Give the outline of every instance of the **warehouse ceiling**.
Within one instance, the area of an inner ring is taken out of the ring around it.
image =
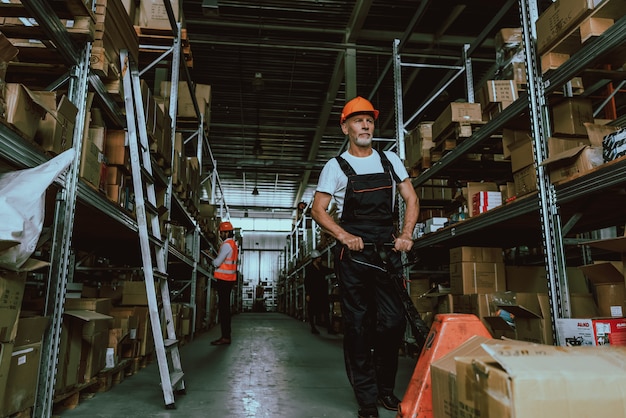
[[[244,216],[270,218],[292,217],[299,201],[310,204],[323,163],[345,149],[345,140],[338,123],[340,112],[346,100],[358,95],[369,98],[381,112],[376,133],[380,147],[392,147],[396,133],[393,65],[393,45],[396,38],[403,63],[427,64],[423,66],[403,66],[402,76],[404,120],[408,131],[421,121],[434,119],[448,102],[466,98],[465,78],[461,76],[445,88],[441,88],[458,70],[452,68],[463,63],[464,45],[471,45],[473,76],[476,84],[495,70],[494,34],[502,27],[520,27],[518,2],[514,0],[422,0],[184,0],[184,18],[193,57],[193,67],[189,71],[192,81],[212,86],[211,116],[208,140],[219,178],[219,199],[226,204],[232,217]],[[428,99],[441,91],[432,104]],[[211,169],[209,158],[204,169]]]

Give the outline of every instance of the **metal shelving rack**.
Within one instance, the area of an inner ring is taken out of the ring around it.
[[[78,175],[88,87],[96,93],[111,120],[119,126],[124,126],[125,115],[109,94],[98,76],[90,72],[91,42],[77,47],[49,3],[43,0],[22,0],[22,4],[28,14],[36,20],[46,35],[56,46],[60,55],[70,70],[64,79],[48,89],[53,90],[64,83],[68,83],[68,97],[79,110],[74,129],[74,149],[77,155],[68,172],[57,181],[58,191],[54,211],[54,224],[50,257],[53,261],[48,271],[46,288],[47,294],[44,315],[52,317],[51,325],[45,335],[42,344],[42,355],[33,416],[50,417],[52,412],[56,371],[62,321],[67,283],[73,280],[74,260],[71,247],[76,207],[78,201],[120,224],[124,228],[134,232],[138,231],[137,222],[104,196],[80,180]],[[201,246],[212,246],[200,233],[197,223],[177,197],[172,195],[171,183],[159,169],[154,173],[164,185],[169,183],[166,202],[168,209],[173,207],[193,225],[193,255],[189,256],[169,247],[167,253],[190,268],[191,304],[195,304],[195,279],[199,273],[211,278],[211,272],[199,266],[198,262]],[[29,168],[46,162],[49,158],[36,147],[26,141],[5,125],[0,125],[0,157],[17,168]],[[177,91],[182,50],[180,46],[181,24],[175,22],[170,3],[165,2],[173,29],[172,66],[172,89],[169,113],[172,121],[172,142],[175,135]],[[221,199],[219,211],[227,213],[228,208],[222,198],[216,195],[221,189],[215,162],[208,143],[207,129],[201,115],[197,133],[197,156],[200,162],[207,153],[213,162],[214,171],[207,177],[214,184],[211,204]],[[192,95],[197,114],[199,113],[194,93]],[[186,79],[190,80],[188,69],[184,66]]]
[[[560,67],[543,77],[538,67],[535,49],[536,37],[534,26],[538,13],[536,2],[529,0],[519,0],[520,14],[523,29],[529,92],[521,92],[518,99],[470,137],[461,143],[412,181],[416,188],[441,174],[464,155],[503,128],[508,121],[527,110],[531,116],[531,125],[534,137],[533,148],[535,156],[538,182],[538,192],[493,210],[476,218],[469,219],[416,240],[414,249],[418,251],[435,245],[450,246],[469,241],[472,236],[488,227],[503,226],[512,219],[539,213],[543,245],[545,249],[545,265],[548,272],[553,331],[555,318],[565,318],[571,316],[564,249],[564,232],[566,228],[562,226],[560,206],[624,183],[626,162],[620,161],[610,167],[601,167],[592,174],[555,186],[549,180],[547,170],[540,164],[547,156],[545,145],[550,134],[550,120],[546,98],[559,89],[584,68],[588,67],[595,59],[623,45],[626,40],[626,16],[619,19],[604,33],[574,54]],[[403,146],[404,124],[400,110],[398,116],[399,146]],[[399,55],[395,49],[397,68],[401,65]],[[396,77],[397,84],[402,82]],[[397,109],[402,110],[401,103]],[[396,99],[401,102],[402,97]]]

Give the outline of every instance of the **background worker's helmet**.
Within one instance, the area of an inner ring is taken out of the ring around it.
[[[313,259],[321,257],[321,253],[317,250],[315,249],[311,251],[311,258]]]
[[[352,116],[356,114],[371,114],[376,121],[380,112],[374,108],[370,101],[362,97],[358,96],[346,103],[342,111],[341,116],[340,123],[342,123],[346,120]]]
[[[221,222],[219,226],[219,230],[220,232],[225,231],[233,231],[233,225],[230,223],[232,222],[224,221],[226,222]]]

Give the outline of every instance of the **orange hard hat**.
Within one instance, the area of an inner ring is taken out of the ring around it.
[[[346,120],[352,116],[356,114],[364,114],[362,113],[371,114],[376,120],[380,112],[374,108],[371,102],[364,98],[359,96],[358,96],[346,103],[342,111],[341,116],[340,123],[342,123]]]
[[[225,231],[231,231],[234,229],[232,224],[228,221],[223,221],[225,222],[221,222],[219,226],[219,230],[220,232]]]

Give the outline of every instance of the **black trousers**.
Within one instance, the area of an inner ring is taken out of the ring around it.
[[[231,339],[231,315],[230,296],[235,283],[235,281],[227,281],[217,279],[215,285],[218,295],[218,312],[222,338]]]
[[[357,400],[360,406],[375,404],[378,396],[393,393],[398,365],[398,354],[406,324],[402,302],[388,274],[378,269],[359,263],[360,262],[375,264],[380,260],[372,247],[366,247],[363,252],[351,254],[348,258],[342,245],[336,245],[335,250],[335,270],[340,287],[344,333],[344,354],[346,370]],[[389,257],[398,270],[402,268],[401,254],[390,252]]]

